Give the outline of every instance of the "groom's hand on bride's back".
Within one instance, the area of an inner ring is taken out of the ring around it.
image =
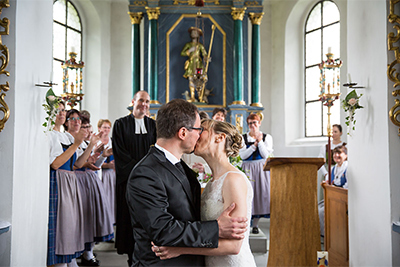
[[[232,217],[231,214],[235,207],[235,203],[232,203],[229,207],[225,209],[217,219],[219,228],[219,238],[232,239],[243,239],[246,231],[247,231],[247,218],[245,217]]]

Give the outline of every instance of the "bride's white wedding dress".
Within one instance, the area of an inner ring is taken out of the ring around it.
[[[201,221],[212,220],[216,220],[224,210],[222,195],[222,186],[228,173],[236,171],[230,171],[221,176],[218,180],[208,182],[201,197]],[[248,228],[245,234],[239,254],[235,255],[219,256],[206,256],[206,266],[245,266],[247,267],[256,266],[249,244],[250,225]],[[250,222],[253,196],[253,190],[250,182],[243,172],[238,171],[246,181],[247,187],[247,214],[248,222]]]

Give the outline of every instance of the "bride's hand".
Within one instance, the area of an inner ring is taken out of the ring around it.
[[[174,258],[179,256],[182,254],[179,252],[180,248],[178,247],[171,247],[157,246],[152,242],[151,241],[152,246],[152,250],[156,255],[158,257],[162,260],[164,260]]]
[[[220,238],[231,239],[243,239],[247,230],[247,218],[243,217],[233,217],[232,218],[231,213],[234,209],[236,205],[235,203],[232,203],[229,207],[224,210],[218,218],[219,236]]]

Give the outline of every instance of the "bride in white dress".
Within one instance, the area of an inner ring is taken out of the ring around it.
[[[213,178],[209,181],[202,195],[201,202],[201,220],[216,220],[220,215],[231,203],[237,204],[231,215],[235,217],[246,217],[250,222],[253,193],[251,184],[245,174],[240,171],[229,163],[229,156],[237,156],[242,144],[242,137],[233,124],[206,119],[201,122],[204,130],[196,145],[195,154],[204,158],[210,167],[212,171]],[[218,248],[200,248],[178,247],[155,247],[153,250],[160,259],[169,259],[184,254],[206,255],[206,266],[244,266],[248,267],[255,266],[255,262],[249,246],[249,235],[250,229],[249,225],[244,238],[240,240],[228,239],[219,239]]]

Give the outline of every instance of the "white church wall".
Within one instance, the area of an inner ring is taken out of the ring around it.
[[[399,244],[392,245],[392,238],[391,225],[392,221],[391,210],[391,179],[398,179],[398,173],[391,173],[390,165],[394,164],[398,165],[399,153],[399,140],[389,139],[388,127],[390,122],[388,118],[388,79],[386,74],[387,54],[387,16],[386,1],[365,1],[361,4],[357,1],[348,1],[348,71],[351,75],[352,81],[367,87],[357,91],[365,95],[361,99],[361,104],[365,108],[356,112],[357,127],[352,136],[348,138],[349,158],[349,167],[348,171],[349,183],[348,203],[349,207],[350,266],[386,266],[399,265],[392,261],[392,253],[399,254]],[[398,150],[390,155],[388,149],[392,146]]]
[[[110,36],[111,40],[111,58],[110,62],[111,66],[110,70],[109,89],[109,119],[113,122],[117,119],[128,114],[129,112],[127,108],[132,99],[131,70],[132,30],[132,26],[128,12],[128,0],[124,1],[115,1],[111,6],[111,15],[112,19],[111,24],[111,32]],[[141,78],[141,88],[142,90],[143,82],[143,78]],[[144,25],[144,19],[143,18],[140,25]]]
[[[264,15],[260,27],[260,59],[261,65],[260,76],[260,92],[261,96],[260,100],[263,105],[264,109],[263,113],[264,117],[261,126],[261,132],[272,134],[271,121],[273,113],[271,109],[271,74],[274,67],[271,63],[272,53],[271,54],[272,41],[270,36],[271,32],[271,10],[269,1],[264,1]],[[249,89],[249,95],[251,100],[251,94]],[[251,44],[248,45],[251,47]]]
[[[10,120],[6,124],[6,129],[1,133],[1,151],[2,177],[0,184],[1,212],[13,224],[9,233],[12,242],[7,244],[6,255],[1,255],[0,266],[7,263],[11,266],[46,266],[49,179],[48,154],[48,146],[44,128],[40,126],[44,121],[45,115],[42,106],[47,88],[35,87],[35,83],[42,83],[49,80],[51,71],[52,45],[52,2],[44,1],[10,1],[11,8],[4,10],[2,15],[10,19],[10,38],[2,36],[3,42],[10,48],[10,62],[7,69],[11,76],[3,81],[10,81],[10,90],[6,98],[11,110]]]
[[[10,116],[4,128],[0,134],[0,200],[0,220],[12,223],[13,206],[12,204],[13,192],[13,178],[14,170],[13,166],[15,131],[14,127],[15,121],[15,79],[12,79],[13,76],[7,77],[4,75],[0,75],[0,84],[5,84],[7,80],[10,86],[10,90],[6,94],[4,98],[11,112]],[[10,266],[11,256],[11,233],[14,231],[12,225],[10,231],[1,235],[0,236],[0,266]],[[6,69],[8,71],[13,75],[15,74],[15,62],[12,61],[15,59],[15,27],[10,27],[10,34],[1,36],[3,44],[9,48],[10,63]],[[11,1],[11,4],[9,8],[3,8],[1,18],[8,18],[12,24],[15,23],[16,11],[16,6],[14,1]],[[0,112],[1,119],[3,117],[3,112]]]
[[[393,123],[389,122],[388,132],[389,144],[389,157],[390,161],[389,166],[390,175],[391,205],[391,217],[392,221],[399,221],[400,219],[400,175],[400,166],[399,162],[400,156],[400,146],[399,127],[395,126]],[[392,260],[393,258],[392,266],[400,266],[400,234],[392,231]],[[388,110],[395,104],[395,99],[391,94],[394,89],[393,86],[393,82],[389,81],[387,94],[388,96]],[[388,63],[394,61],[395,59],[394,51],[388,51]],[[388,23],[388,31],[396,33],[396,30],[392,27],[396,24]],[[389,6],[389,2],[387,2],[387,15],[390,11]]]
[[[88,110],[91,114],[91,122],[94,131],[97,131],[97,123],[100,118],[104,119],[108,117],[109,103],[109,88],[111,52],[110,39],[111,11],[112,0],[103,1],[83,0],[73,0],[82,20],[83,44],[83,53],[82,58],[85,63],[84,72],[84,91],[85,95],[82,102],[81,110]]]
[[[128,13],[129,0],[122,0],[114,1],[77,0],[73,1],[81,15],[83,27],[83,60],[85,61],[84,76],[84,88],[85,94],[82,105],[82,109],[88,110],[91,114],[91,123],[94,127],[94,131],[97,131],[97,123],[99,119],[109,119],[113,122],[120,117],[129,113],[126,108],[132,99],[131,84],[131,25]]]

